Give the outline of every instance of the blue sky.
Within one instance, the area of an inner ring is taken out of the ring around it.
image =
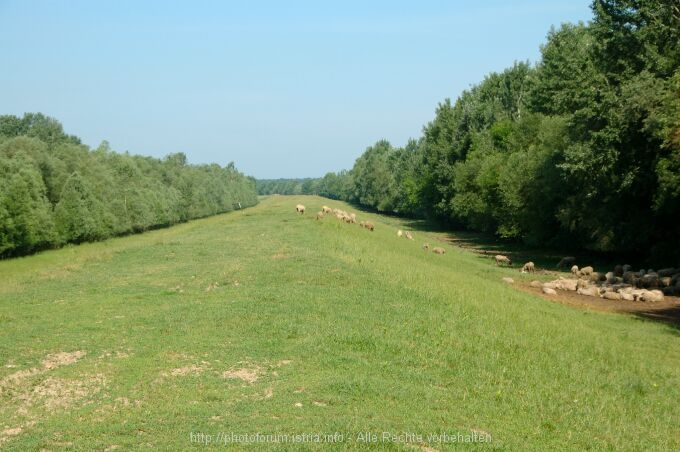
[[[191,163],[234,163],[241,171],[259,178],[323,176],[327,172],[350,168],[366,147],[383,138],[400,147],[411,137],[419,138],[423,126],[433,118],[437,104],[447,98],[456,99],[462,91],[483,80],[486,74],[512,66],[514,61],[537,62],[550,25],[591,20],[590,0],[442,1],[274,1],[0,0],[0,115],[40,112],[58,119],[68,133],[76,135],[93,148],[106,139],[113,150],[160,157],[178,151],[186,153]]]

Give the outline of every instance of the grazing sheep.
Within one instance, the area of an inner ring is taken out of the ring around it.
[[[512,262],[510,258],[506,256],[502,255],[496,255],[494,258],[497,265],[499,265],[499,266],[504,263],[509,266],[513,265],[512,264]]]
[[[413,236],[411,232],[410,231],[406,231],[405,233],[405,237],[408,239],[413,240]]]
[[[399,229],[397,232],[397,236],[400,237],[404,236],[403,235],[403,231]]]
[[[350,223],[355,224],[356,224],[356,214],[354,213],[350,213],[352,214],[349,214],[350,219],[351,219]]]
[[[539,281],[535,280],[530,283],[531,288],[532,287],[537,288],[542,288],[542,283]]]
[[[579,271],[579,269],[577,265],[573,265],[570,270],[572,274],[577,275]]]
[[[298,204],[296,207],[296,211],[301,214],[304,214],[305,210],[305,206],[301,204]]]
[[[322,205],[322,211],[324,214],[328,213],[332,213],[332,209],[329,207],[324,205],[323,207]]]
[[[363,227],[371,231],[374,231],[374,225],[373,223],[369,221],[365,221]]]
[[[535,271],[535,265],[532,261],[525,263],[521,270],[521,273],[534,273]]]
[[[324,213],[322,211],[318,211],[320,212],[317,212],[316,216],[316,220],[319,220],[324,218]]]
[[[426,251],[429,250],[430,246],[430,244],[429,243],[425,243],[422,245],[422,249]]]
[[[547,287],[543,287],[542,290],[543,293],[547,295],[557,295],[557,293],[554,289]]]
[[[571,256],[569,256],[561,259],[557,265],[557,268],[570,267],[568,266],[574,265],[575,261],[575,257]]]
[[[446,250],[444,248],[440,247],[435,247],[431,250],[436,254],[445,254]]]

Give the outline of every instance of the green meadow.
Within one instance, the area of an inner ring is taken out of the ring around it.
[[[375,450],[451,450],[474,438],[486,440],[468,447],[509,450],[680,450],[680,337],[677,328],[628,316],[575,309],[524,293],[502,282],[502,276],[522,277],[516,269],[497,268],[490,259],[448,245],[443,233],[415,231],[415,241],[396,237],[403,220],[358,211],[346,204],[312,196],[270,196],[255,207],[132,236],[66,248],[0,262],[0,450],[97,450],[218,448],[296,450],[354,449]],[[314,219],[322,204],[356,212],[359,220],[372,220],[374,232],[330,218]],[[421,250],[422,242],[447,248],[444,256]],[[295,214],[297,202],[307,205],[306,215]]]

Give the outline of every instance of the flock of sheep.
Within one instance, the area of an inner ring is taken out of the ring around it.
[[[557,265],[558,269],[571,268],[572,278],[560,278],[549,282],[531,281],[530,286],[540,288],[546,295],[557,295],[556,290],[574,291],[581,295],[594,296],[611,300],[646,301],[663,301],[664,295],[675,296],[680,296],[680,268],[667,268],[656,271],[651,269],[647,270],[631,271],[631,265],[618,265],[611,271],[604,273],[596,272],[592,266],[588,266],[581,268],[577,267],[575,257],[570,256],[562,258]],[[316,220],[321,220],[327,216],[333,215],[339,220],[349,224],[357,223],[356,214],[324,205],[316,215]],[[493,257],[497,265],[513,266],[511,258],[505,255],[498,254]],[[441,247],[430,247],[430,243],[424,243],[421,249],[438,254],[443,254],[447,251]],[[530,261],[525,263],[520,270],[523,273],[534,273],[536,269],[535,263]],[[398,230],[396,235],[410,240],[414,240],[413,232]],[[370,231],[374,231],[375,225],[370,221],[361,221],[357,224]],[[295,210],[300,214],[304,214],[306,209],[304,205],[298,204]],[[502,278],[508,282],[515,282],[510,278]]]
[[[324,205],[316,215],[316,220],[321,220],[329,216],[335,216],[336,219],[348,224],[357,224],[357,218],[355,213],[349,213],[343,210],[329,207]],[[441,247],[433,247],[431,248],[429,243],[425,243],[421,246],[423,250],[428,251],[431,249],[434,254],[445,254],[446,250]],[[397,230],[397,237],[403,237],[410,240],[414,240],[413,232],[409,231]],[[370,231],[374,231],[375,227],[374,223],[370,221],[360,221],[358,224],[362,227]],[[296,205],[296,211],[301,215],[305,213],[306,207],[301,204]]]
[[[680,268],[666,268],[656,271],[652,269],[646,270],[632,271],[631,265],[618,265],[611,271],[604,273],[596,272],[592,266],[580,268],[575,264],[576,258],[571,256],[561,259],[557,265],[558,269],[571,268],[572,278],[561,278],[548,282],[532,281],[530,285],[541,289],[546,295],[557,295],[556,290],[574,291],[581,295],[598,297],[611,300],[644,301],[660,302],[664,300],[664,295],[673,296],[680,296]],[[509,267],[512,263],[511,259],[503,255],[496,255],[494,258],[497,265],[507,264]],[[535,264],[531,262],[526,262],[520,271],[524,273],[535,273]],[[511,278],[504,278],[507,282],[511,282]]]

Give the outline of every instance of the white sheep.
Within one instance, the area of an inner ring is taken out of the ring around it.
[[[502,255],[496,255],[494,258],[497,265],[499,265],[499,266],[504,263],[508,265],[508,266],[512,265],[512,262],[510,258],[506,256]]]

